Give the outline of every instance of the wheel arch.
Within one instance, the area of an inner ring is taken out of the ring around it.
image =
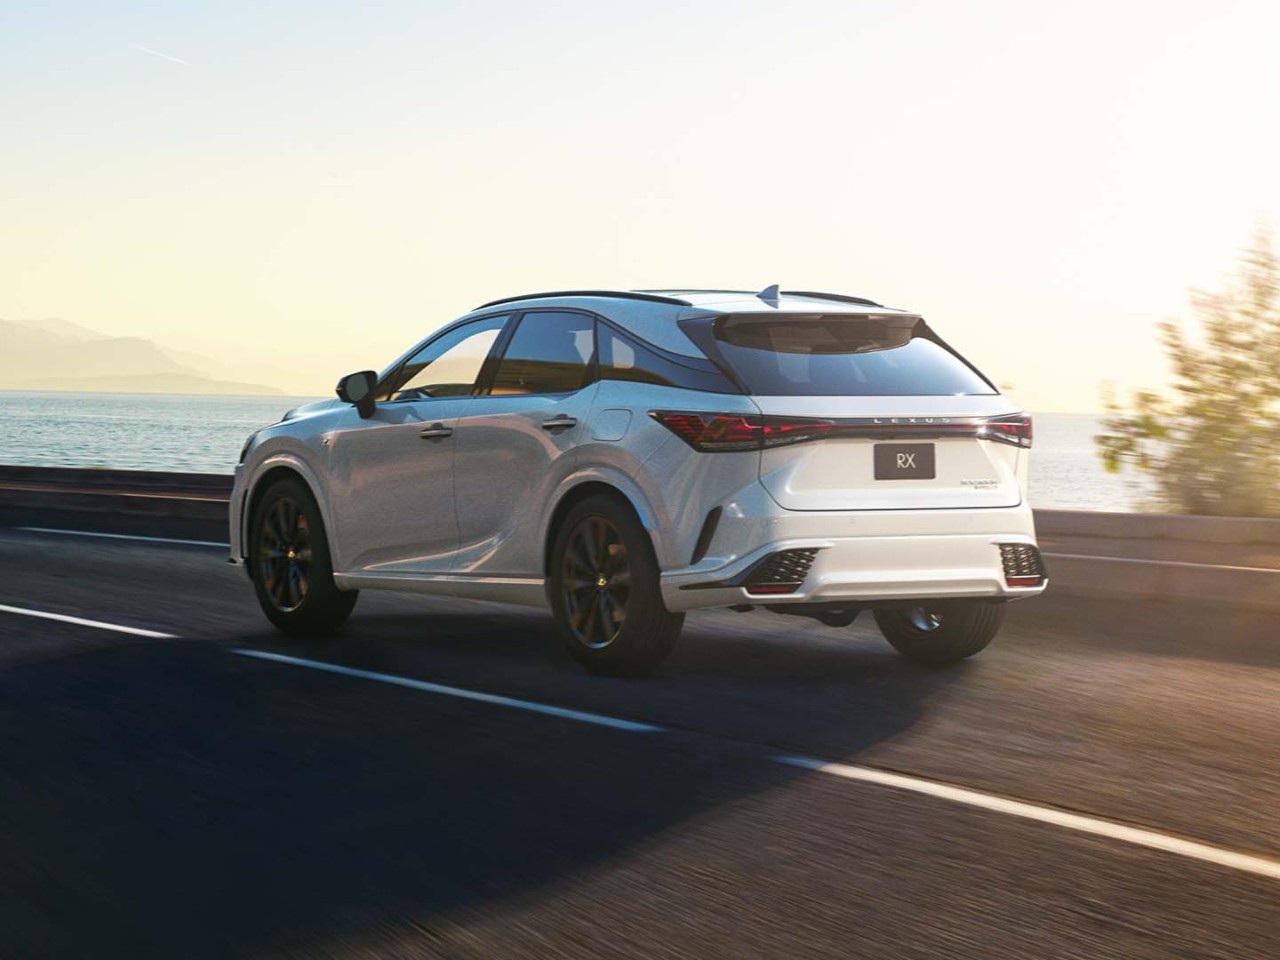
[[[248,557],[249,530],[254,514],[263,494],[275,483],[283,479],[297,479],[307,488],[317,505],[324,525],[324,533],[328,542],[331,556],[334,548],[330,515],[327,502],[321,494],[317,480],[305,463],[290,457],[276,457],[262,462],[249,487],[241,517],[241,555]]]
[[[562,492],[543,527],[543,547],[542,570],[544,576],[549,577],[551,572],[552,552],[556,535],[563,519],[577,504],[594,495],[604,495],[614,497],[629,507],[648,533],[656,554],[660,555],[660,545],[655,534],[656,525],[652,513],[637,492],[627,491],[623,486],[601,478],[590,478],[574,483]]]

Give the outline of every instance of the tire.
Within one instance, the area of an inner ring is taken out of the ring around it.
[[[991,642],[1003,621],[1005,604],[982,600],[936,600],[921,602],[909,608],[888,608],[875,610],[874,617],[886,640],[908,660],[931,665],[947,665],[956,663],[981,651]]]
[[[570,509],[555,531],[551,555],[551,602],[556,625],[563,646],[572,657],[593,673],[620,676],[649,675],[668,654],[682,630],[684,615],[666,611],[659,587],[659,570],[650,538],[629,505],[607,495],[592,495]]]
[[[249,567],[259,603],[268,619],[284,633],[297,636],[317,636],[331,634],[347,620],[356,603],[358,591],[341,591],[334,582],[332,562],[323,521],[318,506],[306,485],[301,480],[283,479],[271,484],[255,504],[248,533]]]

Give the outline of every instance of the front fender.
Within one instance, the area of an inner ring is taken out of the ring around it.
[[[339,569],[333,536],[334,527],[331,508],[326,488],[320,478],[322,473],[312,465],[300,451],[289,449],[266,452],[246,470],[239,485],[244,491],[238,498],[239,521],[238,525],[240,558],[247,558],[248,525],[251,519],[251,504],[263,481],[273,470],[286,469],[295,474],[305,483],[319,507],[330,549],[335,561],[335,569]]]

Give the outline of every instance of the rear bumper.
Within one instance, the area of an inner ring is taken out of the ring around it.
[[[775,537],[733,557],[710,557],[691,567],[663,573],[661,583],[664,602],[672,612],[748,603],[856,603],[935,598],[983,598],[1018,599],[1043,593],[1047,581],[1033,586],[1011,586],[1007,583],[999,544],[1036,544],[1031,511],[1025,504],[1010,508],[956,511],[905,511],[846,514],[793,512],[770,518],[767,528]],[[794,591],[758,595],[743,583],[765,558],[783,550],[814,550],[812,562]],[[734,529],[718,530],[713,542],[736,540]],[[750,529],[760,522],[743,516],[735,521]],[[814,536],[819,526],[838,536]]]

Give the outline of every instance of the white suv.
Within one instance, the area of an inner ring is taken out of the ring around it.
[[[380,588],[550,607],[569,653],[594,672],[636,674],[653,670],[675,643],[686,611],[703,608],[764,609],[844,626],[869,608],[888,641],[912,660],[953,662],[985,648],[1003,620],[1004,601],[1040,594],[1047,583],[1025,494],[1032,421],[916,315],[855,297],[769,288],[759,293],[720,290],[582,291],[536,294],[489,302],[429,337],[377,375],[369,370],[342,378],[335,399],[305,405],[249,438],[237,470],[231,513],[232,561],[245,565],[267,617],[287,633],[331,632],[350,615],[359,589]]]

